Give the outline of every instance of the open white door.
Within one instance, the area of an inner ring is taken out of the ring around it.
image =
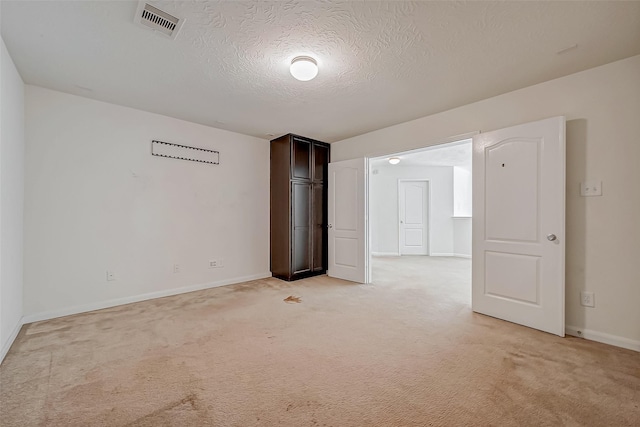
[[[509,321],[558,335],[564,336],[565,320],[565,117],[555,117],[544,120],[477,135],[473,137],[473,197],[472,306],[473,311]]]
[[[361,158],[351,160],[329,163],[328,168],[328,268],[327,274],[332,277],[363,283],[368,283],[367,264],[368,254],[366,248],[366,196],[367,174],[366,159]]]

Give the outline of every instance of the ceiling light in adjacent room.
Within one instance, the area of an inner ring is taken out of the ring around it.
[[[318,68],[316,60],[310,57],[306,56],[298,56],[291,61],[290,72],[295,79],[302,81],[307,81],[311,80],[317,76],[318,72]]]
[[[400,158],[396,157],[392,157],[388,160],[390,164],[395,165],[399,163],[400,163]]]

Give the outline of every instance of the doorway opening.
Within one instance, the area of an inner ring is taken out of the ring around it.
[[[369,214],[369,254],[370,278],[373,283],[387,282],[386,277],[403,277],[408,281],[432,278],[431,283],[438,283],[436,276],[443,278],[442,285],[444,289],[451,280],[442,276],[453,275],[459,284],[461,297],[470,303],[472,231],[472,139],[467,138],[410,151],[369,158],[368,210]]]
[[[452,214],[440,226],[436,225],[435,204],[437,200],[435,178],[425,177],[427,165],[419,167],[421,176],[392,177],[392,182],[402,178],[428,181],[426,233],[428,255],[411,256],[420,260],[449,259],[471,262],[466,256],[474,255],[472,282],[467,274],[467,289],[471,289],[472,311],[563,336],[565,332],[565,170],[565,117],[558,116],[473,135],[471,154],[474,171],[450,165],[435,164],[451,170],[448,208]],[[469,143],[467,136],[448,140],[459,143],[393,155],[363,157],[329,163],[328,203],[329,276],[361,283],[380,283],[372,269],[372,255],[394,255],[396,259],[408,259],[410,255],[400,255],[399,245],[394,245],[391,253],[380,252],[385,232],[393,235],[399,222],[398,214],[392,214],[396,226],[381,227],[378,210],[390,206],[394,212],[399,198],[382,194],[376,181],[385,161],[395,167],[414,153],[438,153],[438,149],[457,149]],[[395,283],[425,284],[430,268],[412,275],[414,283],[404,274],[415,266],[401,266],[393,277]],[[455,196],[453,189],[472,189],[473,218],[460,213],[470,206],[468,199]],[[465,219],[471,229],[472,252],[464,253],[462,249],[470,240],[461,238],[465,228],[452,225]],[[446,242],[439,247],[453,252],[438,252],[435,234],[448,229]],[[454,171],[460,178],[460,184],[454,184]],[[447,276],[456,269],[448,268]],[[470,185],[465,176],[472,176]],[[393,240],[400,242],[398,233]]]

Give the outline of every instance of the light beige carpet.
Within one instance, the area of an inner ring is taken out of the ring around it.
[[[561,425],[608,426],[640,425],[640,353],[575,338],[561,338],[470,312],[468,259],[410,257],[399,259],[376,259],[373,285],[356,285],[322,276],[292,283],[269,279],[144,302],[25,326],[0,369],[0,425],[5,426],[445,426],[460,425],[487,426]],[[301,303],[282,301],[289,296],[301,297]]]

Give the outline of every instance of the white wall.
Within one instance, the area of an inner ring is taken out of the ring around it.
[[[472,217],[453,217],[453,251],[456,256],[465,257],[471,257],[472,243]]]
[[[269,276],[269,141],[216,129],[171,118],[27,85],[26,92],[25,294],[25,320],[29,321],[194,289]],[[219,150],[221,165],[213,165],[151,156],[151,139]],[[208,269],[208,261],[216,256],[224,259],[224,268]],[[114,270],[117,281],[106,281],[106,270]],[[173,273],[173,264],[180,264],[181,273]]]
[[[452,220],[453,206],[453,167],[430,167],[391,165],[380,165],[373,168],[378,170],[378,174],[370,174],[370,189],[369,194],[371,199],[370,212],[372,242],[371,245],[373,254],[399,254],[398,215],[398,179],[422,179],[430,181],[430,212],[431,216],[430,225],[430,251],[432,255],[450,255],[454,252],[453,243],[453,224]]]
[[[23,310],[23,217],[24,195],[24,85],[3,42],[0,38],[1,49],[0,56],[0,227],[0,360],[1,362],[20,329]]]
[[[453,224],[454,254],[458,256],[467,257],[471,257],[472,241],[472,178],[471,169],[457,166],[453,168],[453,181],[454,201],[453,216],[454,214]]]
[[[454,200],[453,215],[456,217],[472,217],[472,175],[470,169],[456,166],[457,167],[453,167],[453,184]]]
[[[640,227],[638,220],[640,209],[640,192],[636,187],[640,179],[638,163],[640,156],[640,55],[416,120],[345,140],[332,144],[332,160],[336,161],[364,156],[379,156],[438,143],[453,136],[479,130],[487,131],[558,115],[567,116],[567,170],[566,319],[569,332],[582,331],[585,337],[613,343],[640,350],[640,269],[637,264],[640,257]],[[587,179],[603,180],[603,197],[579,197],[579,182]],[[596,308],[585,308],[580,305],[579,294],[582,289],[595,292]]]

